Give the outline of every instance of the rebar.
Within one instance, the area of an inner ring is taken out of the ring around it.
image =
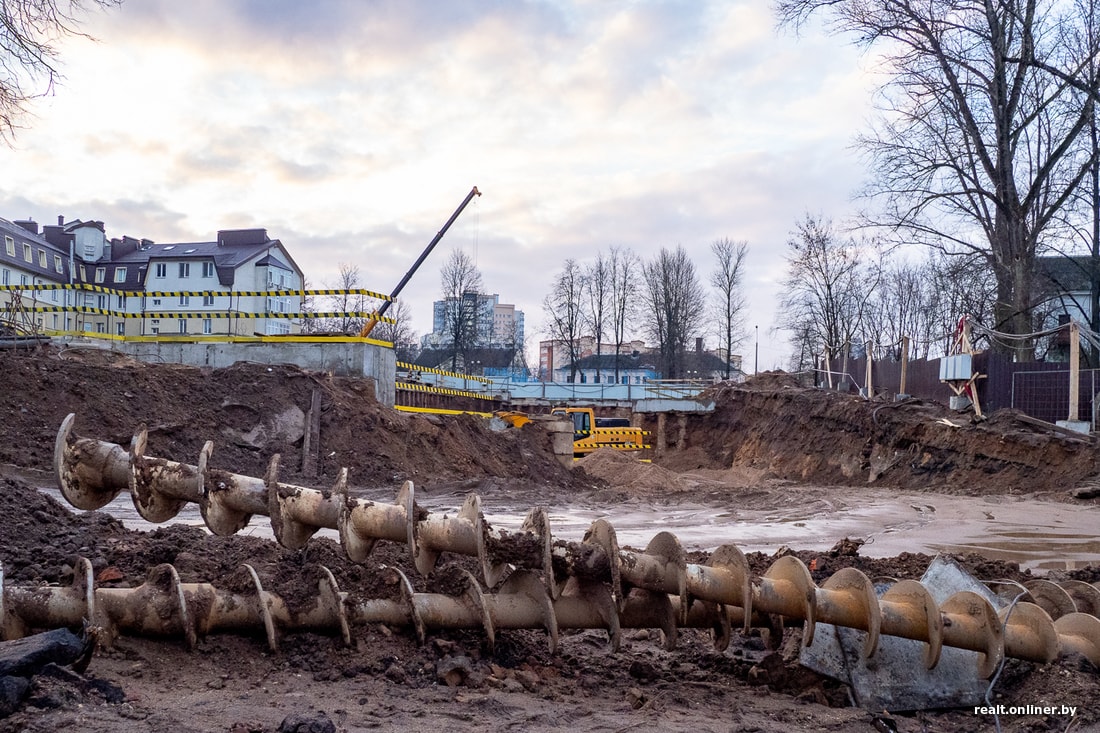
[[[380,539],[406,544],[417,572],[428,576],[443,552],[476,557],[484,585],[490,589],[505,581],[496,594],[484,593],[472,579],[464,599],[417,593],[399,572],[404,601],[367,600],[349,605],[329,576],[319,581],[318,608],[305,615],[291,613],[255,579],[260,611],[207,611],[198,619],[191,609],[217,607],[218,592],[210,586],[180,583],[174,571],[160,570],[153,583],[134,590],[98,589],[93,600],[111,628],[156,631],[165,627],[144,609],[175,603],[180,619],[171,627],[190,641],[207,631],[262,622],[272,645],[276,628],[339,628],[345,636],[348,622],[410,623],[422,637],[426,628],[482,626],[492,639],[493,628],[546,627],[554,647],[558,628],[607,628],[613,648],[618,646],[621,628],[641,625],[662,630],[666,647],[674,646],[678,627],[713,627],[717,646],[726,648],[732,628],[768,624],[775,616],[803,621],[803,645],[811,645],[818,622],[865,631],[864,658],[874,656],[881,633],[924,642],[926,666],[935,667],[943,645],[980,652],[980,673],[989,677],[1005,656],[1046,663],[1068,653],[1079,653],[1100,665],[1100,588],[1086,583],[1031,581],[1021,602],[1002,614],[982,595],[964,590],[938,604],[921,582],[895,581],[880,598],[868,576],[853,567],[840,570],[817,586],[804,562],[793,556],[779,557],[762,575],[754,578],[744,554],[733,545],[721,545],[704,564],[688,563],[680,542],[671,532],[658,533],[642,553],[621,550],[612,524],[596,520],[580,542],[553,541],[545,508],[533,509],[515,533],[493,528],[483,519],[479,497],[472,493],[455,516],[428,513],[416,504],[413,484],[405,481],[393,505],[349,497],[346,469],[328,492],[278,482],[279,456],[273,457],[263,480],[210,468],[211,442],[204,444],[197,467],[145,456],[146,429],[140,426],[128,451],[117,445],[72,435],[73,414],[61,425],[55,447],[55,466],[62,495],[79,509],[99,509],[127,489],[139,514],[150,521],[166,521],[189,502],[197,503],[210,530],[219,535],[234,534],[258,514],[269,516],[276,539],[285,547],[299,550],[320,527],[336,529],[349,558],[362,564]],[[91,579],[82,579],[65,596],[91,603]],[[9,621],[5,604],[4,629],[27,626],[30,621]]]

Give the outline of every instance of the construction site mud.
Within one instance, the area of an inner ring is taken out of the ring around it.
[[[162,526],[116,518],[113,506],[131,502],[125,492],[103,512],[78,512],[59,502],[52,467],[58,425],[75,411],[77,432],[127,446],[140,423],[149,426],[146,454],[194,464],[206,439],[215,441],[211,462],[217,471],[263,477],[272,456],[280,453],[280,480],[328,491],[347,466],[351,495],[390,504],[403,480],[416,483],[418,510],[453,514],[469,491],[481,495],[486,519],[503,530],[500,542],[520,560],[532,551],[518,530],[527,508],[546,506],[556,538],[578,540],[595,517],[615,522],[623,547],[638,547],[662,529],[678,533],[692,562],[704,563],[721,542],[742,545],[754,573],[763,574],[778,557],[794,553],[820,582],[843,568],[855,567],[873,578],[919,579],[940,547],[920,529],[953,517],[936,531],[967,571],[982,579],[1100,579],[1096,500],[1074,497],[1098,479],[1097,446],[1089,439],[1042,428],[1007,412],[980,424],[930,403],[869,403],[854,396],[804,389],[780,375],[711,390],[715,411],[686,419],[649,464],[602,450],[571,467],[560,465],[538,425],[501,431],[476,416],[410,416],[376,404],[370,382],[307,373],[290,366],[240,364],[224,371],[142,364],[94,351],[0,352],[7,387],[0,393],[0,489],[4,511],[0,542],[5,584],[71,584],[81,556],[90,560],[98,588],[134,588],[157,566],[171,562],[183,583],[213,583],[228,590],[249,589],[245,563],[290,606],[304,609],[316,594],[319,567],[329,569],[342,590],[359,599],[398,598],[400,570],[420,592],[460,595],[481,571],[474,557],[444,554],[429,577],[418,576],[407,546],[381,540],[364,563],[350,562],[335,532],[323,530],[299,551],[277,545],[263,516],[232,537],[212,536],[194,507]],[[354,625],[350,645],[331,633],[287,633],[272,653],[260,634],[210,634],[190,651],[182,639],[123,637],[97,653],[83,674],[51,670],[33,678],[31,692],[0,723],[0,731],[205,731],[493,729],[508,730],[859,731],[1054,730],[1095,730],[1100,721],[1100,673],[1079,655],[1044,665],[1009,658],[988,697],[995,706],[1074,706],[1074,714],[991,715],[970,710],[870,711],[854,706],[847,686],[799,665],[800,629],[790,626],[734,634],[729,649],[717,652],[708,631],[682,628],[675,649],[666,650],[657,629],[624,630],[621,648],[611,652],[605,630],[562,631],[554,654],[541,630],[498,630],[491,650],[480,630],[432,630],[422,645],[405,626]],[[303,471],[303,420],[315,388],[323,391],[319,459],[312,471]],[[1020,541],[998,556],[995,530],[1008,514]],[[794,531],[746,537],[768,522]],[[867,504],[885,508],[851,521]],[[1045,537],[1050,541],[1035,556],[1026,551]],[[1060,542],[1072,557],[1056,562]]]

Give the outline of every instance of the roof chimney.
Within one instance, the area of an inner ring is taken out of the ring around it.
[[[696,353],[700,354],[703,353],[703,337],[696,337]]]
[[[63,226],[65,222],[64,221],[64,215],[58,215],[58,226]]]

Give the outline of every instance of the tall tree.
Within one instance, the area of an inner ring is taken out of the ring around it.
[[[338,294],[327,296],[329,309],[343,314],[326,320],[325,324],[326,330],[342,332],[348,334],[360,333],[366,321],[365,317],[352,315],[357,312],[366,312],[368,309],[366,295],[345,292],[362,288],[360,271],[359,266],[340,262],[338,280],[326,289],[346,291]]]
[[[729,379],[731,375],[731,360],[733,351],[743,340],[743,316],[746,306],[742,286],[743,268],[748,249],[748,243],[744,241],[735,242],[724,237],[712,243],[711,250],[716,260],[716,268],[711,272],[710,282],[716,292],[714,308],[719,338],[719,348],[724,350],[726,354],[725,379]]]
[[[60,77],[58,52],[55,44],[62,37],[68,35],[83,35],[78,29],[77,16],[87,8],[96,7],[108,8],[120,5],[122,0],[5,0],[0,7],[0,138],[10,143],[30,100],[48,93]]]
[[[1097,84],[1097,65],[1088,63],[1087,51],[1067,40],[1066,24],[1081,22],[1062,0],[777,0],[780,22],[797,25],[819,10],[829,16],[836,31],[852,34],[860,44],[881,49],[891,76],[880,97],[883,114],[877,127],[860,140],[875,165],[875,176],[866,192],[882,204],[882,210],[868,220],[907,240],[951,251],[969,250],[985,258],[997,284],[996,328],[1019,336],[1033,331],[1033,280],[1040,243],[1063,236],[1061,215],[1072,193],[1091,168],[1094,156],[1080,140],[1092,117]],[[1020,359],[1030,358],[1033,344],[1024,338],[1011,351]]]
[[[831,359],[841,354],[860,334],[870,294],[876,286],[874,269],[867,266],[866,252],[850,240],[840,240],[831,222],[806,215],[797,225],[788,242],[787,275],[781,290],[777,324],[791,333],[801,362],[793,365],[798,371],[811,365],[814,358],[823,353]]]
[[[584,270],[584,285],[586,294],[584,314],[586,326],[595,340],[597,358],[602,355],[602,344],[606,329],[611,304],[612,276],[610,263],[602,252],[598,252],[595,261]],[[599,371],[597,370],[597,380],[599,380]]]
[[[620,366],[619,361],[629,325],[637,305],[639,259],[632,249],[611,246],[608,258],[608,266],[610,273],[610,325],[613,335],[615,347],[615,383],[620,382]]]
[[[394,323],[380,321],[371,332],[371,337],[379,340],[392,342],[398,360],[409,361],[416,348],[416,341],[417,335],[412,325],[412,318],[411,309],[405,300],[397,298],[386,312],[387,317],[393,319]]]
[[[547,328],[552,340],[560,343],[565,347],[570,363],[570,382],[575,381],[580,352],[580,340],[584,323],[583,318],[584,277],[582,267],[572,258],[565,260],[562,271],[556,276],[550,291],[544,299],[543,306],[548,322]]]
[[[645,286],[643,298],[649,311],[648,333],[655,340],[661,358],[664,376],[670,380],[684,377],[684,358],[689,339],[700,329],[705,310],[705,294],[700,284],[693,264],[682,246],[678,246],[674,252],[664,248],[652,261],[643,264],[642,270]]]
[[[451,370],[456,371],[460,355],[465,363],[469,350],[478,344],[478,295],[483,287],[481,274],[470,256],[458,249],[454,249],[441,269],[441,289],[443,308],[443,330],[451,352]]]
[[[992,322],[997,296],[997,287],[987,259],[968,251],[955,253],[936,253],[929,263],[929,278],[932,290],[930,335],[929,342],[933,353],[948,354],[953,344],[955,331],[961,318],[967,315],[982,323]]]

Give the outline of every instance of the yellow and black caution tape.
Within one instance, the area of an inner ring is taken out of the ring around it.
[[[408,371],[415,371],[423,373],[428,373],[467,380],[476,381],[486,384],[492,384],[493,380],[483,377],[463,374],[430,367],[420,366],[405,362],[397,361],[395,367]]]
[[[220,297],[239,297],[291,296],[336,295],[361,295],[385,301],[392,301],[392,296],[365,289],[320,289],[300,290],[292,289],[241,291],[207,290],[191,291],[161,291],[123,290],[84,283],[43,283],[31,285],[0,285],[0,291],[39,291],[68,290],[81,291],[128,297],[203,297],[207,296]]]
[[[130,319],[213,318],[240,319],[245,318],[292,319],[339,318],[360,318],[394,324],[395,319],[384,316],[379,316],[375,313],[358,311],[350,312],[333,311],[329,312],[293,312],[289,313],[275,312],[211,311],[157,311],[129,312],[83,306],[37,306],[23,309],[24,311],[34,313],[47,313],[70,312]]]
[[[599,428],[595,430],[575,430],[574,432],[578,434],[589,435],[636,435],[647,436],[651,433],[648,431],[640,431],[636,429],[626,428]]]
[[[463,390],[459,390],[416,383],[396,382],[395,387],[400,390],[413,391],[452,396],[458,396],[493,401],[495,397],[481,393],[477,393]]]
[[[396,410],[404,412],[451,415],[468,414],[485,418],[489,418],[493,417],[493,413],[474,411],[437,408],[416,407],[399,405],[395,405]]]
[[[628,443],[589,443],[584,445],[585,448],[591,447],[598,448],[608,447],[620,450],[640,450],[653,448],[651,445]]]

